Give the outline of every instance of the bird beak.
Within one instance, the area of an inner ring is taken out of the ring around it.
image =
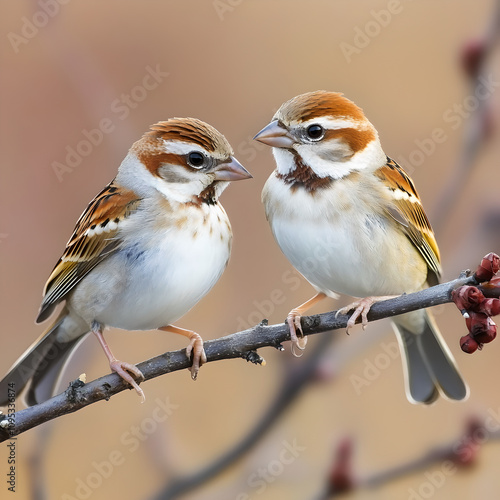
[[[280,148],[292,148],[292,147],[296,141],[286,128],[279,124],[278,120],[274,120],[260,131],[253,139],[270,146]]]
[[[214,168],[215,174],[215,180],[222,181],[233,181],[246,179],[254,177],[233,157],[230,157],[227,161],[219,164]]]

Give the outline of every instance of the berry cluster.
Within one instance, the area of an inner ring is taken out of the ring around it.
[[[464,317],[469,333],[460,339],[461,349],[465,352],[471,354],[477,350],[482,348],[483,344],[488,343],[495,339],[497,332],[497,328],[491,317],[500,314],[500,299],[487,297],[489,291],[497,288],[500,284],[500,277],[494,277],[499,270],[500,266],[500,257],[494,253],[490,253],[483,258],[474,275],[474,277],[478,283],[486,283],[480,288],[473,286],[463,286],[457,289],[452,292],[452,298]]]

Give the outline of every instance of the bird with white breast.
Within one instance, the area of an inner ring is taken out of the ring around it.
[[[163,330],[187,336],[190,342],[185,354],[192,359],[191,375],[196,379],[200,366],[207,360],[200,334],[172,325],[199,301],[218,281],[229,260],[232,240],[232,230],[226,213],[218,198],[230,182],[253,177],[234,157],[232,148],[224,136],[210,125],[194,118],[174,118],[154,124],[132,147],[120,166],[116,177],[90,203],[80,218],[62,256],[47,281],[37,323],[48,319],[62,301],[65,305],[54,322],[14,365],[0,383],[1,398],[7,395],[7,384],[14,384],[18,393],[30,381],[26,402],[31,405],[51,397],[66,361],[82,339],[90,332],[95,335],[108,358],[111,370],[132,386],[144,400],[144,393],[138,384],[144,376],[135,365],[116,359],[104,338],[104,328],[111,327],[127,330]]]
[[[405,293],[410,293],[438,283],[441,271],[439,250],[431,227],[412,180],[399,165],[384,153],[376,130],[359,107],[338,92],[315,91],[292,98],[280,107],[269,124],[256,135],[255,139],[272,147],[277,167],[264,186],[262,199],[272,232],[283,253],[316,290],[315,296],[289,313],[287,320],[294,349],[304,350],[307,339],[302,333],[300,317],[314,305],[326,297],[336,297],[337,292],[361,299],[341,310],[342,314],[354,309],[348,323],[348,331],[361,316],[363,327],[367,325],[367,314],[374,302]],[[467,397],[468,389],[457,368],[456,363],[429,311],[421,310],[392,318],[402,352],[407,398],[414,403],[431,403],[441,394],[452,400],[462,400]]]

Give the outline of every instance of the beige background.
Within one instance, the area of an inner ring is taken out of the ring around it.
[[[273,323],[282,321],[289,310],[311,296],[312,288],[304,281],[290,280],[292,269],[273,241],[259,200],[263,183],[275,166],[269,150],[251,140],[283,101],[302,92],[319,89],[340,90],[362,107],[378,129],[386,153],[404,163],[416,183],[431,220],[438,220],[439,200],[454,177],[464,131],[464,119],[449,120],[472,90],[459,61],[464,44],[483,33],[493,10],[494,1],[292,1],[288,0],[156,1],[92,0],[50,4],[50,18],[36,1],[2,1],[1,30],[0,140],[2,160],[0,240],[2,331],[0,369],[3,373],[44,328],[34,324],[43,285],[84,207],[112,177],[129,147],[154,122],[174,116],[194,116],[211,123],[226,135],[241,162],[253,173],[255,179],[230,186],[221,199],[232,221],[235,239],[230,266],[214,290],[177,324],[200,331],[206,339],[219,337],[267,317]],[[348,435],[355,440],[354,468],[360,478],[420,456],[430,448],[457,440],[471,414],[490,418],[500,428],[499,342],[470,357],[460,352],[458,342],[466,327],[455,308],[449,305],[437,308],[436,317],[472,390],[467,403],[455,404],[440,400],[430,408],[410,405],[404,395],[399,357],[382,365],[384,348],[395,342],[388,322],[370,325],[366,333],[357,328],[350,337],[344,335],[322,362],[318,379],[252,452],[214,481],[187,497],[194,499],[312,499],[322,488],[335,445]],[[124,392],[107,403],[97,404],[23,436],[17,442],[17,500],[29,499],[37,468],[30,459],[37,458],[48,498],[84,498],[77,481],[90,481],[89,499],[146,499],[168,480],[207,464],[244,434],[273,398],[285,369],[298,363],[287,351],[263,350],[268,365],[262,369],[237,360],[205,366],[194,384],[187,373],[175,373],[144,384],[147,400],[142,406],[134,392]],[[495,127],[464,188],[456,194],[453,208],[436,230],[442,253],[445,279],[455,278],[462,269],[475,266],[486,252],[499,249],[499,131]],[[497,498],[500,446],[486,433],[487,442],[473,468],[448,476],[436,487],[422,470],[376,490],[355,493],[354,498],[407,499],[412,488],[433,498]],[[136,363],[167,350],[183,348],[186,342],[172,334],[111,332],[107,337],[119,358]],[[77,166],[58,179],[52,163],[64,163],[68,146],[75,148],[104,118],[114,126]],[[70,368],[69,380],[85,371],[90,380],[109,372],[106,360],[94,338],[87,340]],[[121,98],[143,82],[148,66],[169,73],[152,91],[135,90],[134,107],[122,107]],[[437,127],[446,136],[419,166],[408,164],[418,156],[416,142],[430,137]],[[383,367],[357,394],[352,380],[376,362]],[[296,458],[279,467],[284,441],[301,446]],[[260,468],[276,472],[264,487],[252,480]],[[164,423],[157,397],[176,405]],[[497,53],[492,55],[488,71],[493,82],[499,81]],[[491,98],[492,123],[496,125],[500,100],[496,91]],[[97,475],[94,463],[115,460],[114,468]],[[364,46],[346,58],[341,48],[356,41]],[[1,445],[0,478],[7,473],[7,449]],[[315,313],[338,307],[334,302],[319,305]],[[26,33],[28,22],[36,21],[41,27]],[[147,433],[133,440],[136,425]],[[363,44],[359,32],[371,33]],[[391,8],[390,17],[376,14]],[[2,497],[8,485],[0,480]],[[426,473],[442,470],[440,463]]]

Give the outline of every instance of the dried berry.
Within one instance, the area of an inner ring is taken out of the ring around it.
[[[453,447],[452,456],[449,458],[454,461],[457,465],[469,467],[474,464],[477,460],[481,445],[484,442],[479,440],[479,437],[484,435],[484,424],[475,418],[474,418],[467,424],[467,429],[464,435]]]
[[[348,438],[341,442],[336,451],[336,456],[329,475],[329,492],[332,494],[351,491],[355,485],[352,468],[353,441]]]
[[[475,309],[478,312],[484,313],[488,316],[495,316],[500,314],[500,299],[494,298],[489,298],[482,301]]]
[[[494,253],[490,253],[482,259],[481,263],[476,270],[474,274],[475,279],[480,282],[490,281],[493,277],[498,271],[500,267],[500,257]]]
[[[461,63],[467,75],[473,79],[477,78],[482,63],[486,54],[487,46],[484,40],[480,39],[474,39],[468,41],[463,48],[460,55]]]
[[[452,292],[452,298],[455,303],[461,312],[466,311],[473,309],[475,310],[478,305],[484,300],[484,296],[482,292],[476,287],[472,286],[462,286]]]
[[[486,314],[473,311],[469,311],[469,318],[466,319],[466,325],[470,333],[474,338],[478,335],[484,332],[488,329],[488,317]]]
[[[481,284],[480,287],[485,297],[492,298],[498,298],[500,295],[500,276],[496,276],[488,282]]]
[[[461,337],[460,341],[460,345],[463,352],[470,354],[474,353],[479,347],[479,345],[477,341],[473,338],[472,338],[470,334],[466,334],[468,335]]]
[[[491,342],[496,338],[497,332],[497,328],[495,323],[488,316],[486,327],[483,331],[475,335],[474,336],[474,340],[481,344],[485,344]]]

